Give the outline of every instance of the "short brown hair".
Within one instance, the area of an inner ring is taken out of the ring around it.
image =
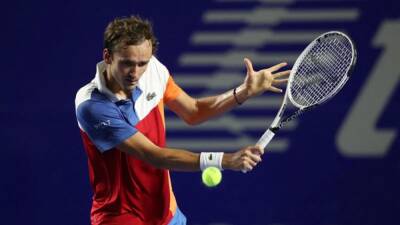
[[[131,16],[129,17],[117,18],[110,22],[107,26],[104,33],[104,48],[108,49],[111,52],[117,51],[126,46],[131,45],[137,45],[142,43],[143,41],[148,40],[152,43],[152,53],[155,54],[158,44],[156,37],[154,36],[151,23],[147,20],[143,20],[138,16]]]

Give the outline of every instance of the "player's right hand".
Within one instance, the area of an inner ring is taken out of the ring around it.
[[[225,169],[229,169],[231,170],[247,172],[247,171],[251,171],[258,163],[262,161],[261,156],[263,154],[263,150],[258,146],[248,146],[236,152],[232,153],[225,153],[223,157],[222,163],[222,167]]]

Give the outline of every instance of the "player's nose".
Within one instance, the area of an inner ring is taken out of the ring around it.
[[[139,77],[140,73],[139,67],[137,66],[133,66],[129,72],[129,76],[134,79],[137,79]]]

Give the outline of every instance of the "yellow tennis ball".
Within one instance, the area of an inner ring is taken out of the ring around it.
[[[214,167],[209,167],[202,171],[202,180],[204,184],[208,187],[214,187],[218,185],[221,182],[222,178],[222,174],[220,170],[218,168]]]

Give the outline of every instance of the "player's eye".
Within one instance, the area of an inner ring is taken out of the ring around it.
[[[131,67],[135,65],[135,63],[131,61],[127,60],[124,60],[120,62],[121,64],[122,65],[127,67]]]
[[[125,67],[142,67],[147,65],[149,61],[133,62],[135,61],[127,60],[124,60],[120,61],[120,64]]]
[[[144,62],[139,62],[138,65],[140,67],[142,67],[148,64],[148,61]]]

